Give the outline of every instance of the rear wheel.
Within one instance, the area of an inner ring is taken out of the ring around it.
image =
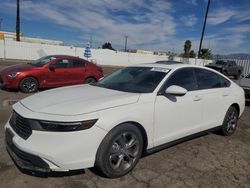
[[[228,110],[224,119],[222,127],[222,134],[225,136],[231,136],[235,131],[237,126],[238,116],[238,112],[235,107],[231,106]]]
[[[87,84],[91,83],[95,83],[96,81],[96,79],[91,77],[89,78],[87,78],[84,83]]]
[[[134,168],[142,154],[143,142],[142,136],[140,130],[135,126],[131,124],[124,124],[117,127],[110,131],[104,139],[99,147],[96,158],[95,168],[96,168],[105,176],[110,178],[114,178],[122,176],[128,173]]]
[[[27,77],[23,79],[22,80],[19,85],[20,90],[25,93],[29,93],[36,92],[38,88],[38,81],[33,77]]]

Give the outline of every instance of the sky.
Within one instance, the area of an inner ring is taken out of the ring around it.
[[[190,40],[192,43],[192,49],[197,53],[201,34],[207,4],[207,0],[20,0],[21,8],[21,32],[28,37],[37,37],[62,41],[66,44],[81,46],[85,47],[92,37],[92,47],[97,48],[106,42],[111,42],[113,48],[120,50],[124,48],[125,40],[125,36],[128,36],[128,49],[140,49],[156,51],[173,51],[176,53],[182,53],[185,40]],[[213,54],[246,53],[250,53],[250,0],[211,0],[206,29],[203,44],[203,48],[211,48]],[[8,31],[15,31],[16,7],[16,0],[0,0],[0,20],[2,18],[1,29]]]

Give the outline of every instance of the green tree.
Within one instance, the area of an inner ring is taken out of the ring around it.
[[[191,49],[189,56],[191,58],[195,58],[196,57],[196,53],[192,50]]]
[[[190,55],[190,51],[192,46],[192,44],[190,40],[186,40],[184,44],[184,53],[183,57],[187,57],[187,59]]]
[[[115,50],[112,46],[113,45],[109,42],[107,42],[102,45],[102,49],[106,49]]]
[[[205,59],[211,59],[212,58],[212,54],[210,49],[206,48],[202,48],[204,49],[201,49],[200,56],[200,58]]]

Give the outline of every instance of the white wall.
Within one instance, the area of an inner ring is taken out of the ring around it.
[[[92,49],[92,58],[97,64],[104,65],[122,66],[126,66],[134,64],[145,63],[150,63],[161,60],[168,60],[168,56],[162,56],[146,54],[127,53],[125,52],[116,52],[111,50],[103,49]]]
[[[0,40],[0,58],[3,58],[4,56],[4,40]]]
[[[193,58],[186,58],[178,57],[174,57],[174,60],[177,61],[183,62],[186,63],[200,66],[204,66],[210,63],[212,63],[212,60],[201,59]]]
[[[69,46],[62,46],[42,44],[30,43],[24,42],[20,42],[5,40],[7,41],[0,41],[0,58],[7,59],[30,60],[34,60],[46,55],[53,55],[57,54],[69,55],[83,57],[84,48],[75,47]],[[134,64],[146,63],[150,63],[161,60],[168,60],[168,56],[147,54],[128,53],[124,52],[118,52],[114,51],[105,49],[91,49],[92,55],[91,59],[98,64],[102,65],[121,66],[126,66]],[[211,60],[195,59],[190,58],[186,59],[178,57],[175,57],[174,60],[203,66],[211,62]]]
[[[68,46],[61,46],[51,45],[41,44],[22,42],[10,41],[6,40],[4,46],[4,43],[0,43],[0,51],[5,48],[5,52],[3,56],[0,56],[0,58],[11,59],[30,60],[34,60],[46,55],[55,54],[75,55],[75,49]]]
[[[0,41],[0,58],[7,59],[30,60],[34,60],[46,55],[51,55],[55,54],[59,55],[59,54],[76,56],[83,57],[84,48],[75,47],[67,46],[61,46],[42,44],[29,43],[25,42],[8,41],[6,40],[4,45],[4,41]],[[133,64],[154,62],[160,60],[167,60],[169,56],[163,56],[144,54],[140,54],[120,52],[104,49],[92,49],[92,59],[99,64],[104,65],[123,66],[127,66]]]

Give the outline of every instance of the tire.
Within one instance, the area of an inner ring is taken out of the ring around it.
[[[96,79],[91,77],[90,77],[86,79],[84,83],[87,84],[91,83],[95,83],[96,81]]]
[[[235,80],[238,80],[240,76],[240,74],[234,76]]]
[[[223,71],[223,73],[225,76],[229,76],[227,71],[225,71],[227,70]]]
[[[237,81],[240,77],[242,73],[241,72],[240,70],[236,76],[235,74],[235,78]]]
[[[238,112],[235,107],[231,106],[228,110],[225,116],[222,127],[222,131],[221,129],[223,135],[226,136],[231,136],[235,131],[237,127],[238,117]]]
[[[100,173],[106,177],[111,178],[115,178],[120,177],[130,172],[136,165],[138,161],[141,156],[143,148],[143,139],[140,130],[135,126],[131,124],[126,123],[112,129],[106,136],[100,145],[96,155],[95,168]]]
[[[23,79],[22,79],[19,85],[20,90],[25,93],[32,93],[37,91],[38,89],[38,81],[33,77],[27,77]]]

